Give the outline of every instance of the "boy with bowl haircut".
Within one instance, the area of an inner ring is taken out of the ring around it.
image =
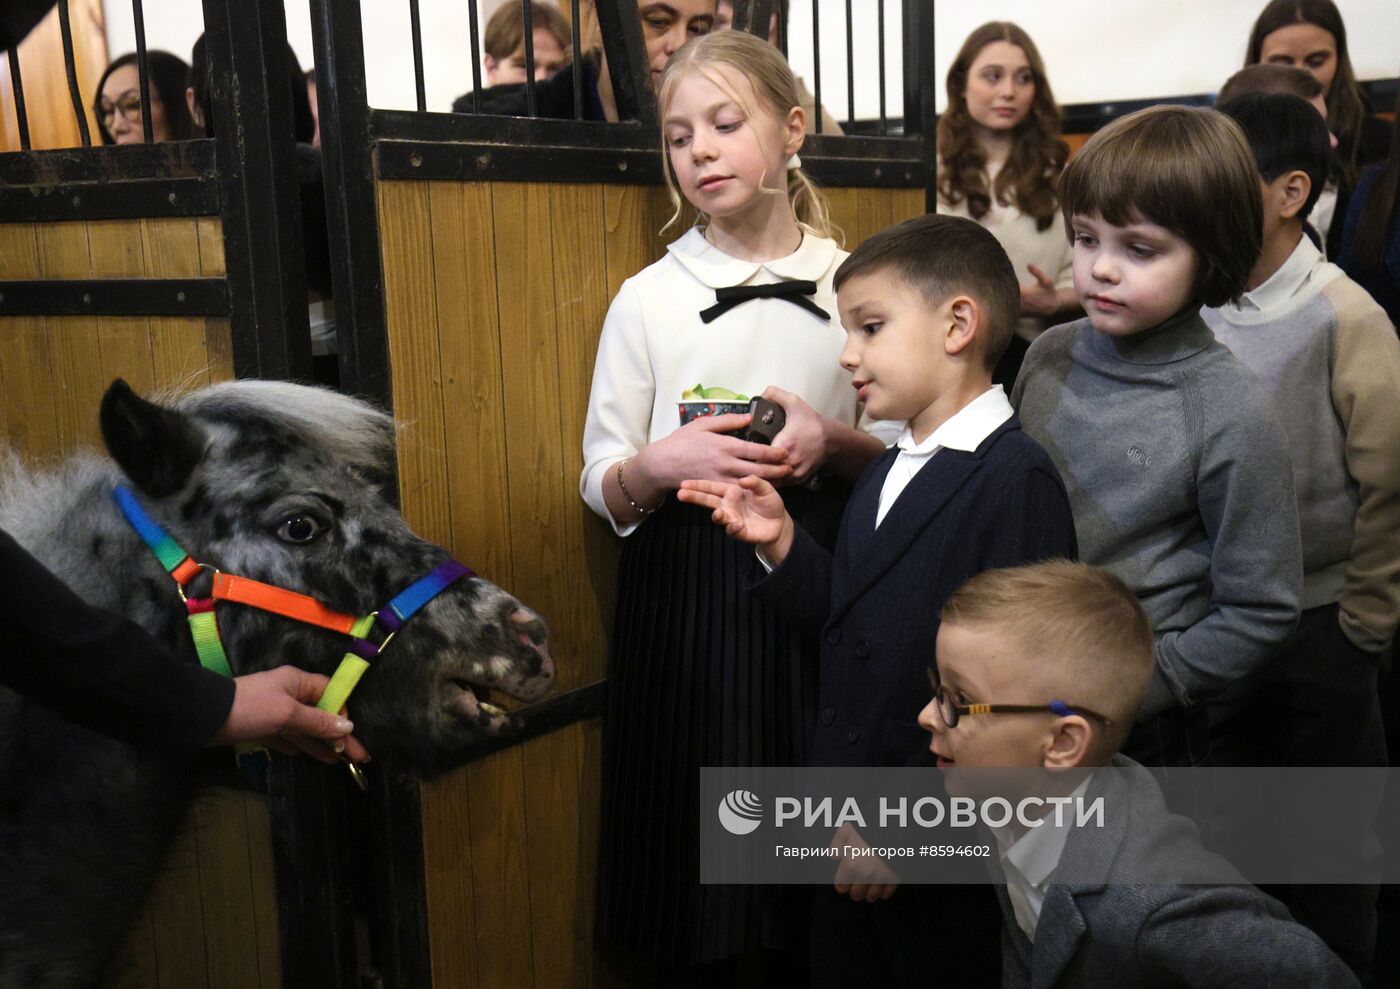
[[[1276,985],[1357,986],[1355,978],[1313,933],[1292,921],[1285,908],[1244,881],[1228,863],[1204,849],[1194,823],[1167,813],[1156,781],[1133,760],[1115,754],[1154,676],[1152,629],[1133,591],[1106,570],[1066,561],[987,571],[966,582],[944,605],[938,637],[937,689],[920,717],[951,793],[974,786],[978,767],[1044,768],[1070,777],[1062,789],[1091,801],[1104,798],[1103,827],[1055,826],[1048,817],[1031,829],[1015,823],[993,830],[1006,885],[998,888],[1002,911],[1003,988],[1112,985],[1116,987]],[[1214,884],[1184,885],[1160,878],[1165,874],[1206,875]]]
[[[1239,302],[1201,312],[1217,337],[1253,371],[1270,394],[1289,441],[1303,537],[1303,619],[1279,656],[1212,704],[1211,717],[1220,755],[1230,765],[1378,767],[1388,764],[1377,682],[1381,655],[1400,623],[1400,406],[1400,342],[1385,311],[1304,235],[1304,225],[1327,175],[1332,152],[1325,125],[1307,103],[1291,94],[1254,92],[1218,107],[1241,126],[1255,153],[1264,205],[1263,250]],[[1377,886],[1317,885],[1278,890],[1288,906],[1361,974],[1366,972],[1375,949]],[[1338,841],[1360,844],[1370,836],[1370,822],[1353,821]]]
[[[1156,630],[1156,668],[1124,752],[1149,765],[1200,765],[1209,761],[1210,729],[1204,704],[1268,660],[1292,631],[1298,617],[1301,580],[1300,536],[1285,440],[1268,398],[1246,368],[1212,334],[1197,310],[1238,298],[1261,248],[1262,208],[1253,156],[1237,126],[1215,111],[1159,106],[1124,117],[1098,132],[1067,167],[1058,190],[1074,256],[1074,282],[1088,317],[1047,331],[1030,349],[1012,398],[1027,432],[1045,447],[1067,483],[1084,561],[1112,570],[1137,593]]]
[[[996,238],[972,220],[933,213],[887,228],[858,246],[833,279],[848,344],[840,355],[869,417],[908,421],[897,444],[865,469],[845,509],[834,554],[827,553],[788,516],[775,489],[753,476],[735,483],[686,480],[677,497],[708,508],[732,536],[758,546],[753,593],[789,615],[822,643],[817,718],[808,758],[811,765],[884,767],[929,764],[926,739],[915,720],[927,697],[926,671],[935,646],[940,606],[957,585],[983,569],[1076,554],[1073,523],[1064,487],[1046,453],[1022,431],[1001,388],[990,379],[1019,315],[1019,282]],[[941,931],[942,975],[950,986],[996,985],[995,905],[974,887],[951,892],[917,885],[894,892],[898,877],[878,858],[843,861],[836,874],[837,895],[819,889],[813,906],[812,971],[816,985],[927,984],[927,931]]]

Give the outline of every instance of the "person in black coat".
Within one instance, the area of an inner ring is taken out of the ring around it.
[[[710,508],[729,534],[758,547],[753,593],[821,641],[818,713],[810,753],[811,765],[878,767],[929,765],[928,738],[916,721],[929,696],[927,671],[934,663],[940,609],[956,587],[983,570],[1076,555],[1077,547],[1068,496],[1049,455],[1021,430],[1006,396],[990,379],[1019,315],[1019,280],[1005,252],[990,233],[970,219],[934,214],[893,226],[869,239],[840,267],[834,279],[848,343],[841,357],[872,418],[909,420],[899,444],[871,463],[857,483],[842,519],[834,554],[829,554],[790,520],[775,489],[754,477],[737,483],[686,481],[679,499]],[[815,891],[810,967],[815,985],[997,985],[1000,923],[995,902],[986,887],[910,887],[896,891],[899,877],[877,857],[841,862],[831,891]],[[843,843],[860,843],[862,835],[837,834]]]
[[[177,760],[192,758],[203,746],[252,741],[287,753],[298,749],[326,763],[336,763],[339,752],[360,763],[369,755],[352,735],[351,722],[313,706],[329,680],[289,666],[231,679],[179,659],[143,629],[124,617],[89,605],[6,533],[0,533],[0,683],[78,724],[135,746],[162,751]]]

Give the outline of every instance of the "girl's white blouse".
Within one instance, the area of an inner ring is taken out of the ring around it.
[[[610,307],[600,339],[584,433],[580,491],[585,502],[625,537],[637,524],[619,524],[607,511],[602,492],[603,478],[619,461],[680,427],[678,404],[684,391],[701,383],[756,397],[772,384],[799,396],[820,413],[879,435],[888,445],[898,436],[904,424],[863,422],[849,373],[838,364],[845,340],[832,287],[834,272],[847,255],[830,239],[805,233],[799,249],[789,256],[761,263],[732,258],[707,242],[699,229],[693,228],[667,248],[666,256],[624,282]],[[818,285],[813,301],[832,315],[829,323],[783,299],[756,299],[743,302],[706,325],[698,313],[715,303],[715,289],[744,284],[764,284],[788,279],[811,280]]]

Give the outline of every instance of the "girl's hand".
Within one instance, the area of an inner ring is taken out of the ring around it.
[[[1042,269],[1032,264],[1027,267],[1035,281],[1021,284],[1021,315],[1041,317],[1052,316],[1061,310],[1061,299],[1053,281]]]
[[[735,483],[704,480],[685,480],[676,494],[680,501],[711,509],[713,522],[723,526],[730,537],[760,546],[771,564],[776,567],[785,557],[792,541],[793,523],[785,508],[781,497],[770,483],[750,475]]]
[[[779,405],[784,409],[786,420],[784,427],[774,440],[772,447],[788,451],[787,463],[792,472],[786,483],[800,484],[816,473],[826,461],[829,452],[828,447],[827,417],[818,413],[800,397],[771,385],[763,392],[762,397]]]
[[[660,488],[677,489],[683,480],[694,478],[716,481],[735,481],[746,476],[755,476],[768,481],[783,481],[791,475],[791,468],[787,466],[788,452],[783,449],[746,441],[721,434],[746,428],[752,419],[749,413],[702,416],[646,447],[636,458]]]

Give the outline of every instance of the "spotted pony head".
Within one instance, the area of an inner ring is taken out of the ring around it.
[[[450,556],[446,551],[412,533],[393,503],[393,419],[360,401],[326,390],[279,382],[241,381],[213,385],[160,405],[143,399],[118,380],[103,398],[100,423],[108,449],[150,513],[197,562],[310,596],[337,611],[359,616],[373,612]],[[348,703],[357,734],[374,753],[392,755],[405,767],[426,775],[460,764],[482,738],[510,730],[509,715],[480,696],[487,689],[527,701],[540,697],[552,683],[553,669],[544,621],[507,592],[479,577],[454,582],[407,623],[372,664]],[[345,635],[227,601],[218,605],[218,621],[229,658],[236,674],[288,663],[330,675],[348,648]],[[176,588],[151,556],[142,570],[143,587],[158,581],[159,616],[165,639],[180,641],[185,623]]]

